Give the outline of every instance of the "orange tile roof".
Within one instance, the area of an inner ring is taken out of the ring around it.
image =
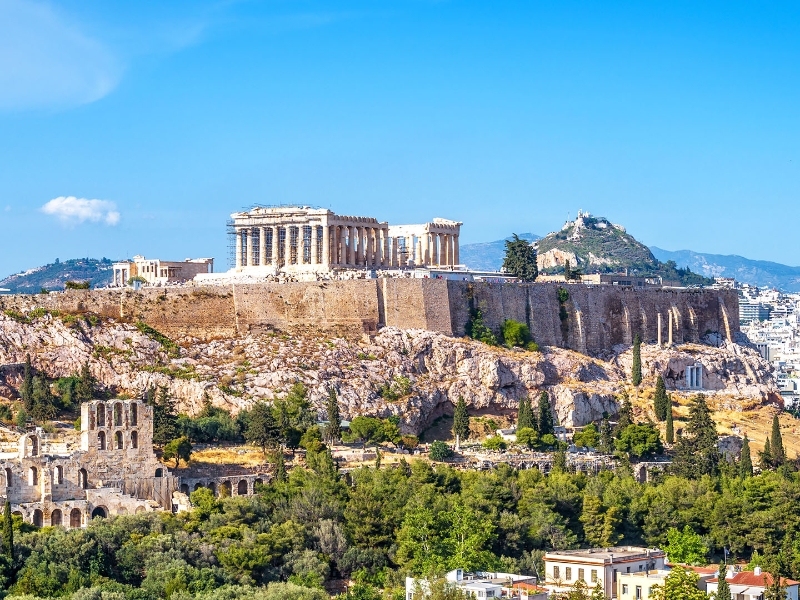
[[[764,587],[766,578],[766,585],[771,585],[774,580],[771,574],[764,572],[757,576],[753,571],[743,571],[738,573],[735,573],[733,577],[727,578],[728,583],[738,585],[758,587]],[[796,585],[800,585],[800,582],[781,577],[781,584],[791,586]],[[718,582],[718,578],[716,577],[709,580],[709,583]]]

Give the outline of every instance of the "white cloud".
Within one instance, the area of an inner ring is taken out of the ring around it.
[[[81,223],[88,221],[97,223],[101,222],[113,226],[119,223],[121,214],[116,209],[116,203],[104,200],[69,197],[62,196],[51,200],[41,207],[41,212],[58,217],[61,221],[67,224]]]
[[[96,40],[86,35],[48,5],[24,0],[0,0],[0,109],[66,108],[96,101],[109,93],[118,84],[122,69],[110,50]]]

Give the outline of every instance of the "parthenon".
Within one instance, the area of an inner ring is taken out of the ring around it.
[[[459,237],[461,222],[438,218],[424,224],[391,226],[372,217],[359,217],[338,215],[329,210],[306,207],[256,207],[249,211],[232,214],[232,232],[235,236],[235,267],[237,272],[286,272],[290,273],[317,272],[350,269],[395,269],[415,267],[453,267],[459,264]]]

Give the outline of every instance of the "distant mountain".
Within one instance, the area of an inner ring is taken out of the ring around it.
[[[485,271],[496,271],[500,269],[502,265],[505,252],[505,240],[498,240],[492,242],[476,243],[460,245],[460,253],[459,262],[466,265],[471,269]],[[518,234],[520,238],[532,242],[538,240],[540,236],[530,233]]]
[[[63,289],[66,281],[82,281],[91,280],[93,287],[106,285],[112,281],[112,261],[106,258],[96,259],[83,258],[56,262],[7,277],[0,281],[0,288],[10,289],[12,293],[39,293],[43,287],[49,290]]]
[[[664,262],[672,260],[680,267],[687,267],[696,273],[711,277],[725,277],[734,278],[740,282],[758,286],[765,286],[772,287],[788,292],[800,292],[800,267],[793,267],[774,262],[753,260],[735,255],[720,255],[694,252],[690,250],[670,251],[655,247],[651,247],[653,254],[660,260]]]

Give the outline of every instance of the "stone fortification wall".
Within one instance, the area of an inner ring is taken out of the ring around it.
[[[662,341],[668,342],[670,313],[673,321],[672,338],[674,342],[695,342],[708,332],[719,332],[724,339],[731,339],[739,330],[737,293],[729,290],[660,289],[638,290],[618,286],[544,283],[530,284],[497,284],[429,279],[383,279],[327,282],[275,283],[187,288],[148,288],[139,291],[121,290],[73,291],[56,294],[0,297],[0,308],[23,312],[39,306],[54,310],[95,313],[109,317],[143,321],[167,335],[187,334],[203,339],[231,336],[267,326],[286,331],[296,327],[314,328],[333,333],[372,333],[383,325],[409,329],[425,329],[462,337],[472,312],[480,307],[485,324],[497,331],[505,318],[527,323],[536,341],[542,345],[566,347],[585,353],[595,353],[619,344],[630,344],[637,333],[647,343],[658,339],[658,314],[662,315]],[[563,286],[570,298],[560,303],[558,290]]]

